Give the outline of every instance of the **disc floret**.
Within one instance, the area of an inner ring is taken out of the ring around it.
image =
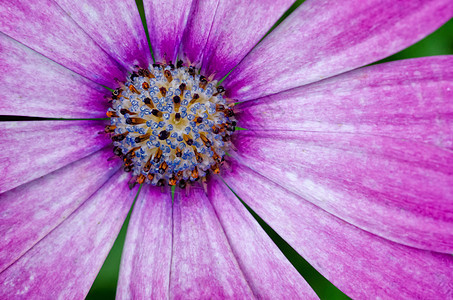
[[[112,92],[112,106],[106,113],[111,119],[111,124],[106,127],[106,132],[110,133],[114,147],[114,153],[123,159],[124,171],[133,173],[138,183],[148,183],[160,186],[168,184],[184,187],[189,183],[205,177],[211,173],[219,173],[226,151],[231,146],[230,136],[234,132],[236,124],[233,107],[224,96],[225,89],[213,81],[198,73],[194,67],[187,67],[180,60],[175,67],[173,64],[155,64],[146,69],[139,68],[131,74],[126,82],[120,82],[120,87]]]

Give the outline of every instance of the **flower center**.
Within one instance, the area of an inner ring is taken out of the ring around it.
[[[230,137],[235,130],[236,122],[233,110],[224,97],[224,87],[217,86],[217,81],[211,81],[198,73],[194,67],[185,67],[180,60],[176,67],[172,64],[155,64],[146,69],[139,69],[131,75],[125,83],[120,83],[120,87],[112,93],[112,107],[107,112],[107,116],[111,118],[111,125],[107,126],[105,131],[112,134],[114,153],[123,159],[125,172],[132,172],[137,183],[148,183],[159,186],[168,185],[179,185],[182,189],[189,183],[207,176],[211,172],[218,174],[225,154],[231,144]]]

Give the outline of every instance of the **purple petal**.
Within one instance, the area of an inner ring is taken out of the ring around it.
[[[31,122],[0,122],[0,163],[3,169],[0,181],[0,192],[7,191],[25,183],[47,174],[88,155],[104,147],[112,141],[104,134],[98,134],[99,131],[103,131],[105,125],[105,121],[33,121]]]
[[[453,62],[453,56],[438,56],[394,62],[368,67],[340,75],[317,83],[247,102],[238,106],[241,112],[240,125],[248,129],[259,130],[292,130],[359,133],[375,135],[381,135],[427,143],[442,147],[453,148]]]
[[[135,204],[128,228],[121,264],[116,297],[119,299],[168,299],[172,245],[172,201],[170,193],[161,193],[160,189],[149,185],[144,185]]]
[[[210,183],[210,188],[209,198],[214,208],[231,246],[231,248],[256,298],[261,299],[317,299],[316,295],[312,289],[294,268],[261,227],[258,223],[225,184],[214,177]]]
[[[401,298],[406,299],[448,299],[452,297],[451,280],[453,273],[453,258],[450,254],[446,255],[405,246],[386,240],[362,230],[341,220],[303,199],[298,197],[249,169],[233,162],[230,174],[225,174],[225,179],[237,194],[281,236],[321,273],[341,290],[354,299],[380,298],[385,299]]]
[[[131,70],[135,64],[146,68],[152,60],[145,33],[135,1],[131,0],[124,1],[124,0],[95,1],[85,0],[78,1],[66,0],[55,0],[86,33],[104,50],[127,70]]]
[[[170,282],[170,298],[205,299],[205,298],[218,299],[228,298],[235,299],[251,298],[253,295],[236,260],[214,210],[202,189],[193,186],[188,195],[182,190],[176,191],[173,212],[173,249]]]
[[[169,62],[170,61],[175,62],[176,60],[178,50],[191,8],[192,0],[168,0],[164,1],[158,0],[143,0],[150,40],[156,61],[160,62],[165,61]]]
[[[215,78],[220,79],[233,69],[260,40],[291,5],[295,1],[291,0],[252,0],[248,1],[234,0],[219,1],[219,3],[206,45],[203,52],[203,65],[202,72],[207,75],[216,74]],[[196,27],[192,30],[199,31]]]
[[[316,205],[350,223],[387,239],[418,248],[448,253],[453,253],[453,176],[451,169],[453,162],[453,151],[421,143],[392,138],[357,134],[292,131],[267,131],[265,132],[239,132],[236,145],[240,159],[243,163],[259,173]]]
[[[210,34],[217,8],[219,4],[219,0],[197,0],[193,2],[192,7],[186,27],[184,32],[179,51],[180,51],[179,55],[189,61],[191,65],[199,67],[201,66],[203,52]]]
[[[115,77],[122,78],[125,74],[111,57],[102,50],[56,3],[50,0],[43,0],[38,2],[29,1],[3,0],[0,10],[0,31],[56,62],[98,83],[112,87],[116,87]]]
[[[0,271],[2,271],[27,251],[53,229],[62,222],[76,209],[105,183],[121,165],[121,160],[106,161],[111,155],[111,149],[108,148],[82,159],[43,177],[4,193],[0,195],[0,236]]]
[[[82,299],[86,296],[126,217],[133,200],[136,190],[129,190],[127,182],[131,176],[120,170],[95,194],[80,207],[65,221],[43,239],[12,265],[0,274],[0,295],[2,299],[21,298],[33,299],[50,298]]]
[[[107,109],[106,102],[102,99],[107,90],[91,81],[65,68],[3,34],[0,32],[0,70],[3,74],[0,78],[0,84],[3,88],[0,104],[0,114],[46,117],[67,118],[97,118],[104,117]]]
[[[229,76],[225,86],[229,92],[229,96],[243,101],[257,98],[320,80],[376,61],[399,51],[421,39],[439,27],[453,16],[453,2],[449,0],[419,0],[415,1],[397,0],[368,0],[360,1],[350,0],[342,1],[340,5],[324,0],[307,0],[250,53]]]

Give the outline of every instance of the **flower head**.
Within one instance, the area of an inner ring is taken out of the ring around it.
[[[143,1],[150,46],[134,1],[4,0],[0,5],[0,84],[2,88],[1,115],[42,117],[46,120],[0,122],[0,159],[3,169],[0,181],[0,294],[2,298],[84,298],[137,195],[136,182],[143,184],[133,208],[122,258],[117,297],[130,299],[163,298],[317,298],[314,291],[292,266],[243,205],[239,197],[324,276],[351,298],[452,298],[453,234],[453,151],[453,57],[445,56],[422,58],[358,68],[395,53],[430,33],[453,16],[453,2],[447,0],[413,1],[346,0],[338,4],[322,0],[307,0],[264,38],[268,30],[293,3],[288,0],[225,1],[147,0]],[[168,186],[177,186],[173,200]],[[234,132],[236,124],[248,130]]]

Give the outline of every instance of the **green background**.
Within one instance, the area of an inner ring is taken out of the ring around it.
[[[335,287],[314,269],[301,257],[267,225],[260,220],[258,216],[254,215],[266,231],[286,256],[322,299],[343,299],[348,298],[344,294]],[[114,299],[115,296],[122,250],[125,238],[129,218],[128,216],[109,254],[96,279],[86,299]],[[437,55],[453,54],[453,18],[435,32],[416,44],[394,55],[377,63],[410,58]],[[304,1],[299,0],[288,11],[277,24]],[[140,11],[143,12],[141,3],[137,2]]]

